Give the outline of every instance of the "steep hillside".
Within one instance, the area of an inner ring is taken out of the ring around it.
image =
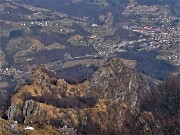
[[[130,134],[131,130],[138,131],[133,133],[136,134],[140,133],[143,134],[151,132],[152,133],[158,132],[158,126],[151,112],[140,112],[140,101],[143,95],[151,90],[148,81],[143,77],[130,68],[125,66],[121,60],[115,58],[110,60],[96,71],[90,79],[78,84],[68,84],[65,80],[53,77],[55,76],[41,65],[32,71],[32,78],[30,82],[19,90],[11,99],[11,106],[9,107],[7,115],[9,120],[15,120],[24,125],[31,125],[39,129],[40,129],[46,125],[50,125],[60,129],[63,134],[65,129],[78,134],[121,134],[119,133]],[[127,126],[127,125],[132,126],[130,130]],[[136,124],[136,126],[132,125]]]

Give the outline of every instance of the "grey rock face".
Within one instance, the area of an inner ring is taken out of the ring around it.
[[[150,87],[148,83],[148,81],[131,69],[125,66],[124,65],[119,59],[112,59],[112,60],[108,62],[100,68],[95,73],[90,81],[90,85],[88,91],[91,95],[96,95],[100,98],[109,99],[118,99],[120,103],[125,103],[130,106],[128,107],[135,108],[139,108],[139,98],[142,93],[144,93],[150,89]]]
[[[36,89],[42,91],[42,95],[34,95],[34,100],[28,100],[23,97],[29,97],[28,93],[18,95],[18,97],[22,97],[23,104],[19,105],[16,105],[12,103],[9,109],[8,114],[8,118],[13,120],[13,119],[17,120],[20,115],[21,119],[21,122],[26,124],[39,123],[39,125],[48,121],[49,120],[51,124],[52,116],[51,117],[48,112],[48,109],[44,108],[40,105],[47,103],[59,108],[61,108],[61,106],[56,106],[50,102],[46,98],[44,93],[48,93],[48,96],[52,96],[53,98],[57,98],[56,101],[59,99],[66,97],[67,100],[61,100],[68,104],[70,100],[71,102],[76,100],[71,99],[74,99],[81,97],[91,97],[99,101],[93,105],[89,107],[89,110],[97,108],[103,108],[104,106],[108,106],[106,111],[103,113],[99,113],[100,117],[104,118],[106,115],[106,120],[110,120],[111,123],[113,123],[113,127],[115,127],[120,131],[123,126],[124,119],[127,112],[127,107],[129,110],[133,110],[140,111],[140,96],[151,88],[148,83],[142,76],[138,74],[133,70],[123,65],[123,63],[118,59],[112,59],[105,64],[96,71],[90,80],[88,80],[83,83],[72,85],[67,83],[64,79],[60,79],[52,78],[39,69],[35,73],[34,82],[31,86],[32,89],[34,84]],[[70,116],[67,115],[65,119],[61,119],[62,122],[69,127],[73,127],[73,123],[71,120]],[[73,111],[79,117],[80,114],[77,114],[81,108],[74,109],[72,104],[67,110],[62,105],[62,111]],[[46,82],[42,84],[36,83],[40,79]],[[43,98],[43,102],[39,103],[38,98]],[[103,125],[102,119],[99,119],[99,124]],[[87,117],[89,112],[88,111],[83,114]],[[88,100],[84,102],[92,102]],[[77,105],[75,101],[74,106]],[[55,81],[57,83],[51,83]],[[115,119],[112,122],[111,119]]]
[[[8,115],[8,120],[14,120],[14,119],[16,115],[18,110],[17,111],[16,103],[15,105],[12,101],[11,105],[8,110],[7,117]]]
[[[12,123],[11,126],[11,130],[16,133],[18,133],[18,125],[17,121],[14,121],[13,125]]]
[[[33,114],[34,115],[40,115],[42,111],[41,107],[37,105],[37,103],[32,100],[27,100],[25,103],[24,107],[23,108],[23,115],[24,117],[29,116],[32,112]]]
[[[98,89],[103,92],[108,88],[109,84],[109,80],[110,78],[109,73],[105,68],[100,68],[98,73],[97,71],[95,74],[94,74],[92,79],[90,83],[91,83],[92,89],[94,86],[97,90]]]

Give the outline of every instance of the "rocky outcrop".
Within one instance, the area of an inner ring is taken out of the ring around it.
[[[18,111],[16,107],[16,103],[15,105],[14,102],[11,102],[11,105],[8,110],[7,117],[8,115],[8,120],[14,120],[16,115],[17,115]]]
[[[137,122],[133,125],[137,126],[132,129],[138,130],[142,135],[145,131],[140,131],[139,126],[143,123],[145,127],[147,127],[152,131],[159,129],[154,120],[151,121],[146,119],[155,119],[150,115],[145,115],[149,113],[140,113],[140,101],[141,97],[145,92],[150,90],[150,85],[149,87],[148,81],[138,74],[132,69],[127,67],[118,59],[112,59],[105,64],[97,70],[94,74],[91,79],[87,80],[82,83],[76,84],[68,84],[65,80],[61,79],[55,78],[51,72],[41,66],[34,69],[32,73],[32,78],[31,82],[27,85],[23,86],[12,98],[12,102],[9,108],[8,113],[8,118],[11,120],[16,120],[20,123],[35,125],[39,127],[45,124],[49,124],[61,128],[65,127],[77,130],[77,133],[88,134],[119,134],[123,132],[125,127],[124,123],[129,120],[131,124],[135,121]],[[152,127],[147,125],[148,123],[156,125]],[[130,112],[137,112],[134,114]],[[130,116],[126,117],[128,113]],[[139,122],[135,120],[140,119]]]
[[[42,114],[43,111],[41,107],[36,104],[37,103],[32,100],[27,100],[25,103],[24,107],[23,108],[23,116],[25,117],[29,116],[33,111],[33,115],[36,115],[34,116]]]
[[[118,59],[112,59],[111,61],[107,63],[96,72],[90,82],[90,90],[89,90],[92,95],[102,96],[102,98],[109,99],[119,99],[119,102],[123,103],[123,102],[128,104],[129,106],[134,107],[138,106],[140,97],[141,93],[143,93],[150,90],[150,87],[148,83],[143,77],[138,74],[133,70],[123,65],[123,63]]]

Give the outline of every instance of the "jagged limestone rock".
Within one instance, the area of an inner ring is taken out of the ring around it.
[[[89,131],[91,134],[96,133],[103,134],[107,133],[112,134],[122,133],[124,126],[124,122],[126,119],[126,113],[130,110],[136,110],[138,115],[140,110],[140,100],[142,95],[148,91],[149,91],[150,87],[148,83],[142,76],[138,74],[133,70],[127,67],[118,59],[112,59],[100,67],[94,74],[91,79],[90,79],[78,84],[69,84],[63,79],[56,78],[48,73],[47,69],[40,67],[35,69],[32,74],[32,84],[26,85],[19,90],[12,98],[12,104],[9,109],[8,118],[17,120],[21,119],[18,121],[26,124],[34,124],[40,127],[44,124],[49,124],[54,126],[61,125],[62,129],[64,125],[74,129],[79,128],[78,131],[86,130],[92,127],[96,129]],[[29,100],[30,97],[34,100]],[[85,120],[82,118],[88,118]],[[134,118],[130,120],[132,122]],[[93,125],[99,125],[94,127]]]
[[[17,111],[16,104],[13,102],[11,102],[11,105],[8,110],[7,117],[8,115],[8,120],[14,120],[18,110]]]
[[[17,121],[14,121],[13,125],[12,123],[11,126],[11,130],[16,133],[18,134],[18,125]]]
[[[23,108],[23,116],[26,117],[30,115],[31,114],[35,115],[39,115],[43,112],[42,111],[41,107],[37,105],[37,103],[32,100],[27,100],[25,103],[24,107]]]
[[[64,128],[59,128],[60,132],[64,135],[76,135],[76,132],[77,130],[73,128],[69,128],[66,126],[62,127]]]

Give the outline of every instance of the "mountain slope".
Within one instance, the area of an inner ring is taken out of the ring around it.
[[[45,125],[51,125],[61,129],[62,130],[66,128],[80,134],[118,134],[123,132],[127,134],[131,130],[127,128],[125,123],[131,124],[136,123],[136,127],[132,126],[132,130],[136,130],[143,134],[147,132],[156,132],[158,128],[155,120],[152,114],[148,112],[140,112],[140,99],[146,92],[150,90],[150,87],[147,80],[130,68],[126,67],[120,59],[114,58],[109,61],[98,69],[91,78],[80,84],[68,84],[65,80],[56,78],[47,69],[42,66],[35,68],[32,74],[31,82],[23,87],[15,94],[13,96],[11,100],[11,105],[8,111],[8,120],[16,120],[20,123],[27,125],[32,125],[38,128],[41,128]],[[142,119],[143,121],[138,122],[137,119]]]

